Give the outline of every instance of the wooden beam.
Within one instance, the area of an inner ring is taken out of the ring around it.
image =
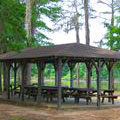
[[[84,62],[86,63],[87,73],[87,88],[90,88],[91,86],[91,78],[92,66],[93,64],[90,62]]]
[[[14,90],[16,90],[16,83],[17,71],[17,66],[15,62],[14,64],[14,70],[13,68],[14,72]]]
[[[7,74],[6,62],[4,62],[3,65],[3,89],[4,87],[3,91],[7,91],[7,76],[6,72]]]
[[[103,65],[103,62],[105,62],[100,60],[100,58],[97,62],[97,63],[93,60],[92,59],[92,64],[95,66],[97,75],[97,107],[100,108],[101,98],[101,69]]]
[[[58,102],[57,107],[60,108],[61,107],[62,97],[61,85],[62,71],[62,60],[60,58],[57,60],[58,62],[57,61],[58,65],[57,63],[58,69],[58,73],[57,71],[58,77]]]
[[[73,70],[76,64],[71,62],[68,62],[68,64],[70,71],[70,87],[73,87]]]
[[[1,62],[0,65],[0,91],[2,91],[2,67],[3,67]]]
[[[106,65],[108,70],[108,89],[113,89],[113,66],[115,62],[114,61],[110,61],[107,63],[106,61]]]
[[[73,87],[73,69],[70,69],[70,87]]]
[[[10,71],[11,63],[7,62],[5,64],[6,71],[6,75],[7,85],[7,98],[10,99]]]
[[[58,86],[58,68],[56,60],[53,64],[54,65],[55,73],[55,86]]]
[[[54,63],[53,63],[55,71],[55,86],[58,86],[58,63],[57,59],[55,59]],[[67,59],[63,61],[62,62],[62,68],[64,65],[65,64],[68,62],[68,59]]]
[[[16,82],[17,78],[17,71],[20,66],[20,64],[18,64],[15,62],[14,62],[11,67],[12,67],[12,68],[14,72],[14,90],[16,90],[16,84],[17,80]]]
[[[99,59],[98,61],[97,68],[97,107],[100,108],[101,98],[100,99],[101,93],[101,69],[102,63]]]

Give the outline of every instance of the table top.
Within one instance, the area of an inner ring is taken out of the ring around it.
[[[92,88],[79,88],[64,86],[62,86],[61,89],[64,90],[74,91],[87,92],[97,92],[97,90]],[[58,90],[58,87],[56,86],[41,86],[41,89],[44,90]],[[114,89],[104,89],[106,90],[102,90],[100,91],[106,93],[110,93],[114,92]],[[28,88],[34,89],[34,88],[38,89],[38,86],[29,85],[24,87],[24,88],[28,89],[26,88],[30,89]]]

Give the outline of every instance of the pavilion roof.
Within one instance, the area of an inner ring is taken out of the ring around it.
[[[16,55],[16,52],[9,52],[1,54],[0,55],[0,60],[2,60],[3,58],[3,60],[13,56],[14,55]]]
[[[25,59],[31,59],[38,58],[55,57],[71,57],[88,58],[95,58],[112,59],[120,59],[120,52],[112,51],[113,50],[108,50],[96,47],[84,45],[85,44],[71,43],[69,44],[65,44],[49,46],[43,46],[36,48],[32,48],[26,49],[18,53],[14,53],[2,55],[0,56],[0,60],[8,60]]]

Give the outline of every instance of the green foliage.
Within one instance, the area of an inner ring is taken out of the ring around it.
[[[105,25],[107,28],[107,35],[106,33],[107,45],[108,47],[113,50],[118,50],[116,51],[120,50],[120,17],[116,17],[115,20],[116,24],[113,26],[109,25],[111,24],[105,23]]]
[[[68,64],[64,64],[62,71],[62,75],[65,76],[67,76],[68,72],[69,74],[69,69]]]
[[[54,79],[55,77],[55,72],[53,64],[46,64],[45,71],[44,72],[44,76],[49,79]]]
[[[35,5],[33,6],[32,19],[32,27],[34,28],[33,32],[34,40],[38,40],[36,41],[39,42],[41,44],[46,43],[44,42],[48,43],[49,42],[45,41],[49,39],[45,33],[45,31],[50,32],[52,31],[52,28],[48,26],[50,25],[47,24],[47,21],[51,21],[54,22],[59,18],[59,14],[61,10],[60,6],[59,8],[57,4],[57,2],[60,0],[37,0],[36,2],[35,0]]]
[[[0,47],[0,51],[3,52],[9,51],[12,50],[16,50],[20,49],[20,46],[24,47],[26,45],[22,43],[24,42],[25,44],[26,35],[24,27],[24,18],[25,6],[21,4],[15,0],[1,0],[0,3],[0,43],[1,43]]]
[[[24,27],[25,15],[25,8],[26,10],[25,3],[23,2],[18,1],[20,0],[1,0],[0,3],[0,44],[0,51],[1,53],[9,51],[18,51],[28,46],[29,46],[28,43],[34,47],[36,47],[40,45],[41,44],[45,44],[49,45],[50,43],[46,41],[45,40],[49,39],[45,33],[43,32],[46,31],[51,31],[53,30],[49,27],[48,26],[44,19],[50,19],[50,21],[54,21],[59,17],[59,13],[61,8],[57,7],[57,2],[60,0],[37,0],[33,1],[35,2],[32,9],[32,31],[33,35],[29,43],[26,38],[25,25]]]

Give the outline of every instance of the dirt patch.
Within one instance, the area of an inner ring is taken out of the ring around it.
[[[107,109],[102,108],[101,110],[93,109],[81,108],[79,109],[66,109],[58,110],[54,108],[48,108],[28,107],[19,106],[7,104],[0,103],[0,120],[120,120],[120,108],[105,108]]]

